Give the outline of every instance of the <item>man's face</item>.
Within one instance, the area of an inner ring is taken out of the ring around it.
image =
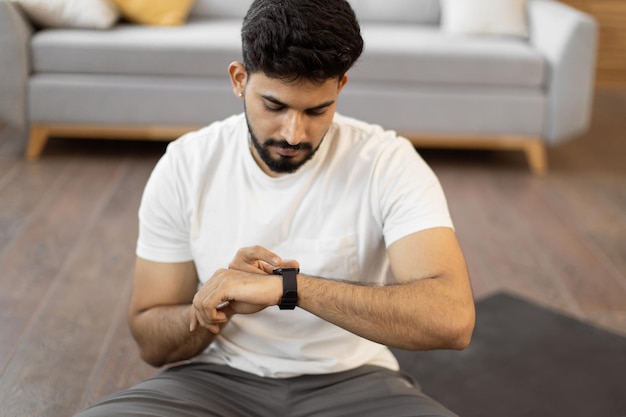
[[[271,177],[294,172],[312,158],[320,145],[333,119],[338,95],[345,82],[333,78],[319,85],[306,80],[288,83],[274,78],[270,78],[261,73],[249,74],[246,81],[244,100],[245,112],[252,143],[252,153],[258,165]]]

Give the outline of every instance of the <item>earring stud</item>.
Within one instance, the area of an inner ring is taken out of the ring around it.
[[[243,97],[243,92],[240,91],[238,94],[238,97]]]

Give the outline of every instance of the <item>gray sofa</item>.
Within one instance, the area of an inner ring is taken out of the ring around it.
[[[360,19],[365,43],[364,55],[350,73],[350,81],[340,97],[338,112],[378,123],[411,139],[418,146],[514,149],[526,151],[532,171],[543,174],[547,168],[545,147],[573,138],[588,128],[593,89],[597,28],[593,18],[554,0],[529,0],[527,13],[530,35],[528,39],[506,36],[454,36],[440,30],[440,0],[353,0],[353,5]],[[250,0],[197,0],[186,25],[172,28],[142,26],[120,22],[110,30],[34,29],[12,2],[0,0],[0,124],[9,132],[25,132],[27,158],[38,159],[49,137],[161,139],[172,139],[186,131],[242,111],[242,103],[233,96],[226,70],[229,63],[240,58],[239,27]]]

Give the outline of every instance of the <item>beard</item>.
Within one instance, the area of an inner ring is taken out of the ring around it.
[[[306,163],[311,160],[319,148],[322,142],[314,149],[310,143],[300,143],[296,145],[291,145],[285,140],[269,138],[261,142],[257,135],[256,135],[248,117],[247,111],[245,111],[245,115],[251,142],[260,158],[267,167],[273,172],[279,174],[292,173],[296,171]],[[279,155],[275,157],[271,155],[270,148],[275,147],[290,150],[296,150],[300,151],[299,158],[288,156]]]

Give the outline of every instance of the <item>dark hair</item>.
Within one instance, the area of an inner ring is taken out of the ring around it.
[[[360,33],[360,28],[353,10],[346,0],[255,0],[250,7],[244,19],[241,33],[242,37],[243,63],[249,73],[261,72],[269,77],[289,81],[304,79],[320,83],[333,78],[340,79],[357,60],[363,49],[363,40]]]

